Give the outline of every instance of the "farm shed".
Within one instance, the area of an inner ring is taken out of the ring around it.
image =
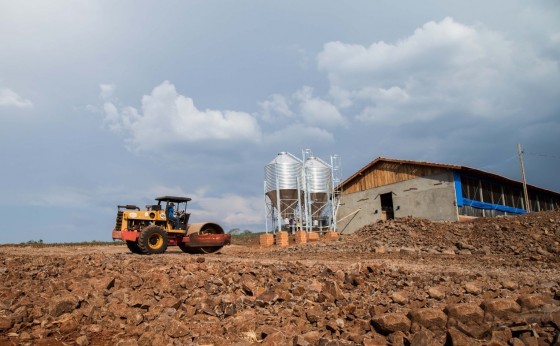
[[[337,189],[340,193],[340,202],[337,214],[337,230],[342,233],[352,233],[366,225],[379,220],[410,216],[419,217],[435,221],[459,221],[474,217],[486,217],[504,215],[522,214],[527,212],[524,200],[522,183],[499,175],[463,166],[435,163],[392,159],[379,157],[368,164],[340,184]],[[557,209],[560,205],[560,194],[555,192],[527,184],[531,212]]]

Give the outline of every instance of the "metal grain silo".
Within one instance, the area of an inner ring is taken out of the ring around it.
[[[304,163],[304,170],[305,180],[304,189],[309,201],[312,219],[318,217],[325,206],[328,202],[332,187],[332,171],[330,166],[319,158],[313,157],[309,157]]]
[[[265,192],[275,208],[278,210],[282,218],[291,218],[294,210],[298,204],[298,191],[302,190],[298,188],[298,180],[301,179],[302,165],[302,161],[293,155],[287,152],[279,152],[275,159],[265,166]]]

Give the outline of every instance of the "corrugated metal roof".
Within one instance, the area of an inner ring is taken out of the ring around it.
[[[421,161],[403,160],[382,157],[378,157],[363,167],[344,181],[338,186],[338,189],[344,190],[344,187],[354,179],[363,174],[363,172],[374,166],[380,162],[385,162],[416,165],[423,166],[436,167],[467,172],[474,174],[481,175],[497,180],[513,184],[523,184],[519,181],[501,176],[496,174],[465,166]],[[558,195],[560,196],[560,194],[554,191],[527,184],[528,187],[539,190]]]

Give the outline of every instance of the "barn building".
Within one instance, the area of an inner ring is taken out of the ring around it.
[[[435,221],[460,221],[474,217],[522,214],[526,212],[522,183],[505,177],[464,166],[392,159],[379,157],[371,162],[337,186],[340,193],[339,206],[337,214],[337,230],[343,234],[352,233],[364,226],[379,220],[410,216],[419,217]],[[529,211],[540,211],[556,209],[560,206],[560,194],[555,192],[527,184],[529,199]]]

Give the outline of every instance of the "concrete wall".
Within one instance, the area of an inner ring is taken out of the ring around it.
[[[430,176],[421,177],[364,191],[349,194],[341,196],[339,208],[337,214],[337,230],[344,234],[352,233],[364,226],[372,223],[382,218],[380,195],[386,193],[392,193],[394,212],[395,218],[410,216],[420,217],[435,221],[444,220],[454,221],[458,220],[454,181],[452,170]]]

